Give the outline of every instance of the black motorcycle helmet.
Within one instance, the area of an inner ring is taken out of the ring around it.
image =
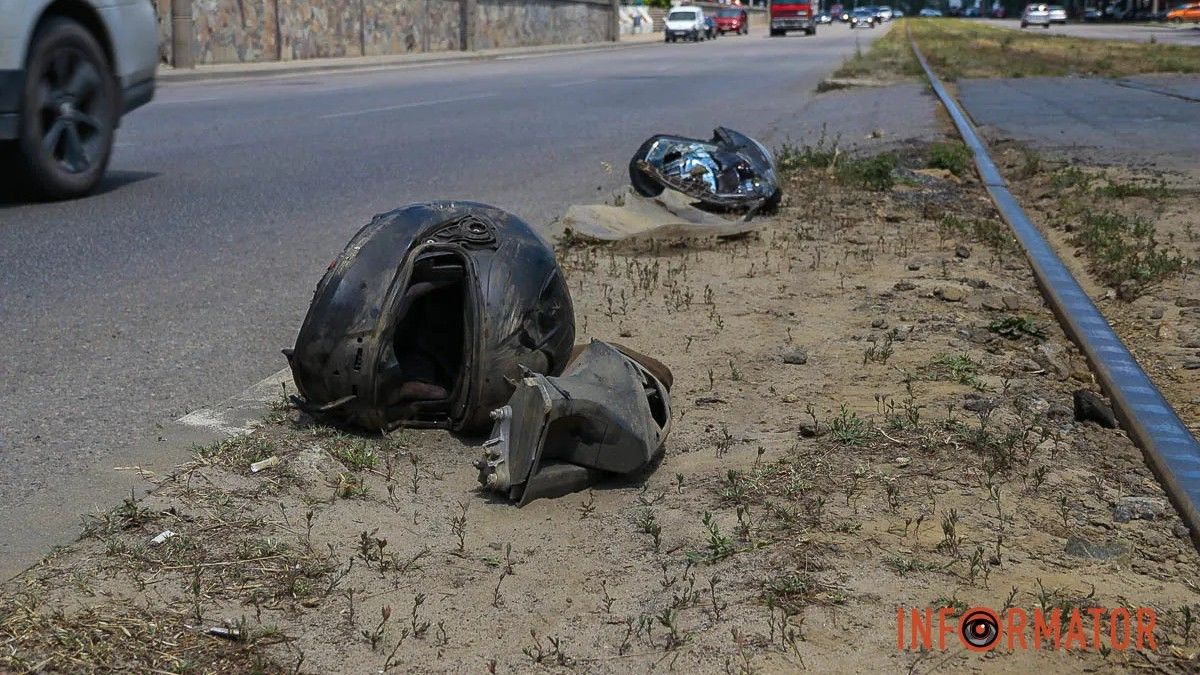
[[[300,394],[295,400],[302,409],[370,429],[390,429],[399,426],[446,428],[467,433],[490,428],[489,411],[503,405],[514,391],[507,378],[520,378],[523,367],[544,375],[560,375],[568,360],[574,340],[574,314],[568,288],[549,244],[524,221],[497,208],[473,202],[434,202],[409,205],[377,216],[354,236],[320,281],[293,350],[284,350]]]

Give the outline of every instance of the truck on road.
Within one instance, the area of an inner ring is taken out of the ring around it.
[[[811,0],[771,0],[770,7],[770,36],[784,36],[788,31],[803,30],[807,36],[816,34],[815,11]]]

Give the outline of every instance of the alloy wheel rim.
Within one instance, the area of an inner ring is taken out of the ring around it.
[[[83,173],[92,167],[102,154],[105,131],[103,124],[106,113],[100,72],[81,51],[73,47],[62,47],[53,52],[38,77],[34,94],[36,110],[35,115],[42,152],[62,170],[71,174]]]

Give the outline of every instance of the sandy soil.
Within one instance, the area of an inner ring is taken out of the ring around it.
[[[1194,670],[1199,557],[1137,451],[1122,432],[1074,419],[1071,391],[1096,388],[1085,364],[1057,327],[979,186],[940,170],[924,170],[924,148],[905,152],[900,182],[888,191],[846,186],[825,169],[802,168],[789,180],[787,208],[754,235],[738,239],[571,247],[560,256],[574,293],[580,337],[615,339],[663,360],[675,371],[675,425],[661,465],[646,475],[518,509],[475,490],[476,441],[433,431],[403,431],[381,438],[342,433],[281,407],[254,434],[205,449],[147,498],[89,519],[87,535],[9,585],[0,599],[0,668],[75,671],[129,666],[137,670],[353,672],[780,672],[1086,671]],[[1156,651],[998,651],[978,656],[953,643],[946,651],[897,650],[897,606],[1033,608],[1151,607],[1157,610]],[[252,475],[249,464],[273,455],[280,465]],[[208,634],[213,626],[236,632],[237,641]],[[178,534],[157,545],[150,540],[167,529]]]

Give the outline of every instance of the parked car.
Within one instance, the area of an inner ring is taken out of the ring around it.
[[[712,16],[706,16],[704,20],[705,32],[705,39],[715,39],[719,36],[720,32],[717,24]]]
[[[978,7],[970,7],[963,12],[963,16],[970,18],[976,18],[980,17],[980,11]]]
[[[903,18],[905,15],[903,11],[898,9],[894,9],[892,14],[894,19]]]
[[[5,176],[4,183],[14,178],[35,196],[53,199],[77,198],[91,192],[103,177],[112,152],[116,127],[124,114],[152,100],[158,59],[158,23],[151,2],[112,3],[89,0],[56,3],[49,0],[29,0],[0,3],[0,156],[15,166],[17,176]]]
[[[927,7],[920,10],[919,15],[920,17],[931,18],[942,17],[943,13],[939,10]]]
[[[1087,22],[1093,22],[1103,20],[1103,13],[1100,9],[1093,7],[1089,7],[1084,10],[1082,16],[1083,20]]]
[[[1048,7],[1049,19],[1050,24],[1067,24],[1067,12],[1063,6],[1055,5],[1051,5]]]
[[[815,19],[816,23],[821,24],[832,24],[832,18],[829,13],[819,13]]]
[[[1183,4],[1167,13],[1166,19],[1169,23],[1178,25],[1187,22],[1200,23],[1200,3]]]
[[[722,34],[731,32],[737,34],[748,34],[748,17],[747,12],[743,9],[734,7],[717,9],[715,20],[719,29]]]
[[[1050,25],[1050,19],[1049,6],[1042,4],[1031,4],[1026,6],[1021,17],[1020,28],[1025,28],[1031,25],[1040,25],[1048,29]]]
[[[851,29],[865,27],[874,28],[878,22],[875,12],[870,8],[859,8],[851,11],[850,26]]]
[[[702,9],[695,6],[677,6],[667,14],[665,21],[665,41],[672,42],[680,40],[700,41],[706,37],[705,17]]]
[[[1006,17],[1006,11],[1004,7],[999,5],[994,5],[991,11],[990,16],[995,19],[1002,19]]]
[[[877,8],[877,15],[881,21],[891,21],[894,17],[894,12],[890,6],[881,6]]]

